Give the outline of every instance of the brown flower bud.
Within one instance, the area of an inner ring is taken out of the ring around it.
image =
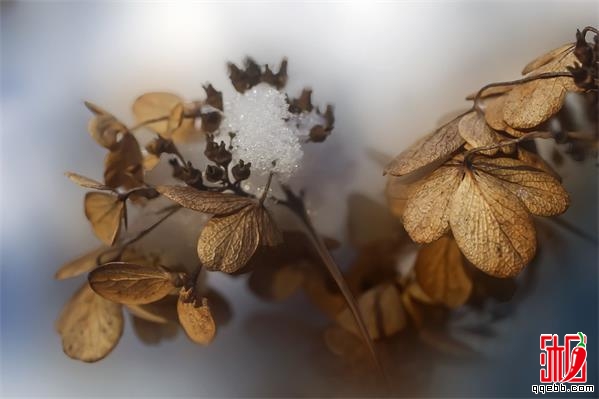
[[[240,160],[239,163],[232,168],[232,172],[233,176],[236,181],[240,181],[245,180],[249,178],[251,173],[251,163],[246,163],[245,164],[243,160]]]
[[[227,150],[226,145],[223,140],[219,143],[221,144],[217,144],[212,136],[208,136],[204,153],[207,158],[212,161],[220,165],[226,165],[230,162],[232,158],[232,154]]]
[[[205,171],[205,176],[208,181],[213,183],[218,182],[222,180],[224,176],[224,172],[223,169],[217,166],[213,165],[208,165]]]

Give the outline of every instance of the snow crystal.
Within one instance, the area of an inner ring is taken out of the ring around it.
[[[257,171],[263,173],[275,172],[283,179],[287,179],[298,168],[303,155],[299,136],[302,132],[296,124],[289,122],[295,117],[289,111],[285,95],[269,85],[263,83],[253,87],[242,94],[238,93],[229,101],[224,104],[225,117],[222,134],[230,132],[236,133],[233,142],[233,154],[236,159],[241,159],[252,164],[252,171]]]

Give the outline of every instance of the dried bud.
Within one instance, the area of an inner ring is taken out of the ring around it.
[[[220,165],[227,165],[232,159],[232,154],[227,150],[226,145],[223,140],[219,143],[221,144],[217,144],[212,136],[208,136],[206,146],[204,153],[207,158],[212,161]]]
[[[168,162],[173,168],[173,177],[184,182],[188,185],[195,188],[202,189],[204,188],[203,183],[201,170],[196,169],[189,163],[184,167],[179,163],[177,159],[172,159]]]
[[[309,133],[310,141],[315,142],[321,142],[325,141],[328,135],[323,126],[319,125],[315,125],[317,126],[312,127]]]
[[[239,163],[232,168],[232,172],[233,176],[236,181],[240,181],[245,180],[249,178],[251,173],[251,163],[246,163],[245,164],[243,160],[240,160]]]
[[[173,142],[169,139],[165,139],[161,136],[159,136],[153,140],[148,144],[147,144],[145,148],[149,153],[154,155],[159,156],[163,153],[167,153],[172,154],[176,153],[176,148]]]
[[[218,129],[222,120],[222,114],[218,111],[211,111],[207,112],[200,113],[200,117],[202,122],[202,128],[205,132],[212,133]]]
[[[576,38],[576,45],[574,51],[575,55],[582,64],[584,66],[592,66],[593,56],[593,48],[587,43],[585,38],[581,31],[577,29]]]
[[[265,70],[262,76],[262,81],[274,87],[279,90],[283,88],[286,85],[288,76],[287,75],[287,59],[283,59],[280,65],[279,70],[276,74],[272,72],[268,65],[265,66]]]
[[[211,84],[207,84],[209,85],[203,87],[206,93],[206,98],[205,103],[213,107],[223,111],[223,99],[222,92],[217,91]]]
[[[299,114],[303,112],[308,112],[312,111],[313,107],[311,102],[311,98],[312,90],[310,89],[303,89],[303,90],[299,98],[292,99],[290,102],[289,109],[290,113]]]
[[[218,182],[222,180],[224,176],[224,172],[223,169],[217,166],[212,165],[208,165],[205,171],[205,176],[208,181],[213,183]]]

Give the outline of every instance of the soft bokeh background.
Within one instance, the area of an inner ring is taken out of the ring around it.
[[[316,3],[243,3],[1,2],[2,168],[1,342],[2,394],[6,396],[289,396],[358,394],[330,371],[338,368],[336,360],[326,352],[319,333],[326,322],[300,296],[278,306],[253,299],[242,280],[212,275],[211,280],[230,300],[236,314],[209,348],[194,347],[182,336],[156,347],[144,347],[127,328],[121,343],[105,361],[89,365],[68,359],[52,326],[57,313],[79,282],[57,282],[51,278],[57,266],[97,244],[81,211],[82,191],[62,176],[70,169],[98,178],[104,153],[85,132],[89,115],[81,100],[90,99],[130,122],[129,103],[143,91],[170,90],[190,98],[202,96],[201,85],[208,81],[230,93],[225,67],[226,60],[240,62],[245,54],[272,65],[287,55],[290,60],[290,93],[295,94],[307,83],[315,89],[315,103],[335,103],[337,120],[334,136],[313,151],[297,184],[306,184],[319,229],[328,234],[343,239],[346,195],[357,191],[383,202],[381,167],[367,155],[372,149],[392,156],[433,127],[445,113],[466,106],[463,97],[489,81],[513,79],[532,57],[572,40],[576,28],[598,24],[599,9],[596,1],[558,1],[481,1],[320,4]],[[539,255],[537,284],[511,317],[497,325],[499,336],[478,345],[486,358],[475,362],[440,361],[431,376],[431,384],[402,392],[411,395],[529,396],[539,374],[538,334],[586,332],[589,344],[589,383],[597,384],[597,332],[597,247],[559,228]],[[591,234],[597,235],[597,170],[591,161],[583,166],[569,164],[561,171],[574,200],[565,218]]]

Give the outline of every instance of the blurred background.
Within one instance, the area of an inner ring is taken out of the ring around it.
[[[277,64],[284,55],[290,59],[288,93],[296,96],[305,85],[313,87],[315,104],[334,103],[337,121],[333,135],[321,146],[315,146],[294,186],[308,189],[308,202],[320,231],[343,241],[345,236],[347,195],[356,191],[384,204],[382,167],[369,154],[395,155],[432,128],[444,115],[467,106],[464,97],[488,82],[516,79],[524,65],[536,56],[572,40],[576,29],[599,24],[598,1],[478,1],[367,3],[326,3],[58,2],[1,2],[1,326],[2,396],[322,396],[358,394],[339,373],[338,360],[325,349],[321,334],[328,322],[300,296],[280,304],[264,303],[250,294],[243,280],[212,274],[209,280],[229,299],[235,315],[210,347],[193,346],[184,335],[150,348],[137,341],[127,325],[121,342],[109,357],[96,364],[86,364],[66,358],[52,323],[80,281],[55,281],[52,277],[59,265],[98,245],[82,212],[83,191],[63,177],[67,169],[100,179],[104,152],[85,132],[89,115],[81,101],[92,101],[131,123],[130,105],[139,94],[150,91],[172,91],[188,98],[203,97],[202,84],[209,81],[227,94],[232,92],[225,65],[228,60],[239,63],[248,54],[261,63]],[[586,333],[589,341],[588,382],[597,386],[598,306],[597,246],[553,225],[551,244],[539,250],[537,282],[511,315],[496,325],[498,335],[477,345],[484,357],[475,361],[436,361],[427,385],[407,388],[400,394],[444,396],[531,396],[531,384],[539,383],[539,333]],[[597,237],[597,168],[592,160],[583,164],[566,163],[560,171],[574,201],[563,218]]]

